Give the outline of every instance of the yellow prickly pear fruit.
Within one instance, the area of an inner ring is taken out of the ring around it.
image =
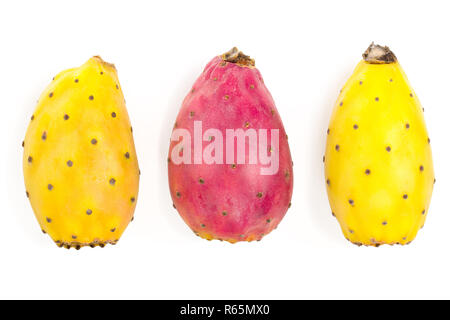
[[[394,54],[388,48],[372,44],[363,55],[363,59],[357,66],[353,74],[343,88],[335,105],[329,125],[325,157],[325,176],[328,196],[332,211],[339,222],[346,239],[357,245],[377,246],[384,244],[409,244],[415,237],[419,228],[423,226],[429,206],[434,182],[434,175],[429,136],[426,130],[422,108]]]
[[[48,233],[58,246],[77,249],[88,245],[92,247],[108,244],[116,244],[124,230],[132,219],[138,194],[139,170],[130,123],[123,96],[114,65],[104,62],[100,57],[93,57],[80,67],[64,71],[57,75],[41,96],[28,128],[24,142],[23,169],[27,195],[43,232]]]

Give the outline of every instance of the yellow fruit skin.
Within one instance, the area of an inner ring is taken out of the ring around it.
[[[37,219],[43,232],[47,233],[59,246],[79,248],[86,245],[95,246],[116,243],[132,218],[137,200],[139,181],[139,170],[130,123],[115,67],[105,62],[99,57],[93,57],[81,67],[64,71],[57,75],[41,96],[28,128],[24,142],[23,168],[26,191]]]
[[[331,209],[339,222],[345,237],[354,244],[377,246],[384,244],[408,244],[414,239],[418,231],[424,224],[430,203],[434,180],[434,174],[430,144],[423,116],[423,110],[404,73],[398,62],[386,64],[372,64],[363,60],[357,66],[353,74],[343,88],[334,108],[329,126],[324,160],[326,185]]]

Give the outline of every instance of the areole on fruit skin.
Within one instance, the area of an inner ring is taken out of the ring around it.
[[[276,151],[270,144],[265,152],[277,151],[279,168],[274,175],[260,175],[262,163],[249,164],[250,149],[245,147],[245,164],[232,163],[190,164],[172,162],[173,149],[179,144],[178,139],[171,142],[168,161],[169,183],[174,206],[191,229],[199,236],[208,240],[217,239],[230,242],[259,240],[274,229],[284,216],[290,204],[293,185],[292,162],[286,134],[272,98],[255,66],[254,60],[235,49],[213,59],[208,64],[184,100],[173,130],[182,129],[194,136],[195,123],[201,122],[204,130],[213,129],[225,136],[229,129],[278,130],[279,136],[279,145]],[[191,159],[195,159],[194,150],[190,147]],[[187,150],[180,147],[179,151],[183,152]]]
[[[377,246],[384,244],[409,244],[415,237],[419,228],[423,226],[429,206],[434,182],[434,174],[430,144],[425,125],[422,108],[394,54],[389,49],[372,43],[364,53],[363,58],[342,90],[334,108],[327,134],[327,144],[324,158],[326,185],[332,213],[338,219],[345,237],[356,245]]]
[[[127,225],[132,219],[136,203],[139,181],[139,170],[130,123],[114,65],[104,62],[100,57],[96,56],[89,60],[81,67],[67,70],[58,74],[41,96],[28,128],[24,142],[23,169],[27,195],[43,232],[48,234],[59,247],[79,249],[84,246],[103,247],[107,244],[116,244]]]

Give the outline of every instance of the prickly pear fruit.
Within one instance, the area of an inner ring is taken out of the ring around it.
[[[138,165],[131,128],[123,96],[114,65],[105,62],[99,57],[93,57],[79,68],[69,69],[58,74],[41,96],[28,128],[24,142],[23,168],[27,195],[43,232],[48,233],[58,246],[77,249],[88,245],[92,247],[116,243],[133,216],[138,193],[139,177]]]
[[[363,59],[357,66],[353,74],[343,88],[334,108],[329,126],[325,157],[325,176],[328,195],[332,211],[339,222],[346,239],[357,245],[377,246],[384,244],[409,244],[423,225],[428,211],[434,182],[434,175],[429,136],[426,130],[422,108],[394,54],[388,48],[372,44],[363,55]]]
[[[283,125],[272,98],[264,83],[260,73],[254,66],[254,60],[233,48],[230,52],[212,59],[195,83],[183,103],[176,120],[169,150],[168,167],[170,190],[174,205],[186,223],[198,236],[209,240],[216,239],[231,242],[259,240],[274,229],[283,218],[289,206],[293,188],[292,162],[286,134]],[[255,160],[256,150],[256,139],[259,143],[259,161]],[[233,133],[247,135],[242,140],[234,139]],[[267,161],[266,157],[271,157],[271,164]],[[190,146],[192,137],[194,147]]]

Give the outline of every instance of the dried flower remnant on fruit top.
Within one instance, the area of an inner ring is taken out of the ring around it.
[[[393,52],[388,48],[390,47],[385,46],[375,45],[372,41],[372,43],[363,54],[364,61],[365,61],[372,64],[388,64],[397,62],[397,59]]]
[[[227,52],[222,55],[222,58],[224,61],[234,63],[240,66],[249,67],[254,67],[255,65],[255,60],[244,54],[235,47],[234,47],[229,51]]]

